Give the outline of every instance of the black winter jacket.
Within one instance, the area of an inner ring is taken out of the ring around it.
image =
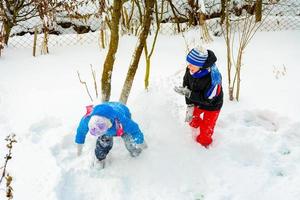
[[[221,86],[221,89],[220,94],[212,99],[209,99],[205,97],[205,95],[206,91],[210,88],[211,84],[211,77],[210,73],[200,78],[194,78],[190,73],[189,69],[187,67],[183,80],[183,87],[187,86],[187,88],[191,90],[191,93],[190,98],[186,98],[186,104],[193,104],[197,106],[201,109],[212,111],[220,110],[222,108],[223,102],[223,91]],[[209,55],[206,63],[205,68],[210,67],[215,63],[216,59],[215,55],[210,51],[208,51]]]

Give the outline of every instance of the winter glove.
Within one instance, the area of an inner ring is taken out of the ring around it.
[[[148,147],[147,143],[146,142],[145,140],[144,142],[140,144],[136,144],[136,147],[142,149],[147,149]]]
[[[77,144],[77,156],[80,156],[82,154],[83,144]]]
[[[175,86],[174,89],[174,91],[181,95],[183,95],[188,98],[189,98],[191,94],[191,90],[187,88],[187,86],[184,87],[180,86]]]
[[[193,118],[194,106],[193,104],[188,104],[186,110],[185,122],[191,122]]]

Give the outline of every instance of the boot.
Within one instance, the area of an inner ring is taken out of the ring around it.
[[[197,136],[196,141],[202,145],[203,146],[207,148],[212,142],[212,138],[211,135],[203,134],[201,134],[201,133]]]
[[[100,170],[104,169],[105,167],[105,159],[101,160],[95,159],[94,166],[95,169]]]

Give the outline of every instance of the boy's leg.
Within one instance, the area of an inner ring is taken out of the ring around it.
[[[202,123],[200,127],[200,133],[197,138],[196,140],[202,145],[206,147],[212,143],[212,137],[214,130],[214,128],[220,112],[220,110],[216,111],[208,111],[204,110],[203,119]]]
[[[203,111],[202,110],[197,107],[199,106],[194,106],[193,118],[191,122],[190,121],[189,125],[194,128],[198,128],[200,126],[202,119],[201,120],[200,116]]]
[[[134,141],[133,139],[129,134],[125,133],[122,136],[122,138],[124,142],[126,148],[129,152],[132,157],[136,157],[139,156],[139,155],[142,151],[143,150],[142,145],[137,145]]]
[[[109,152],[112,148],[113,144],[113,137],[112,137],[105,135],[101,135],[103,136],[99,136],[96,142],[95,155],[99,162],[100,161],[103,165],[104,168],[104,160]]]

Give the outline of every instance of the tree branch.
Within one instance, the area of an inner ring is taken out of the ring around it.
[[[1,168],[3,169],[2,174],[0,180],[0,185],[3,179],[6,175],[7,166],[8,162],[12,157],[12,151],[13,143],[14,143],[18,142],[15,139],[15,134],[10,134],[5,140],[8,142],[6,146],[7,146],[8,150],[9,150],[5,157],[5,162],[3,167]]]
[[[81,80],[79,72],[77,70],[77,73],[80,83],[84,85],[87,92],[89,96],[91,101],[93,102],[93,100],[88,89],[86,82]]]

